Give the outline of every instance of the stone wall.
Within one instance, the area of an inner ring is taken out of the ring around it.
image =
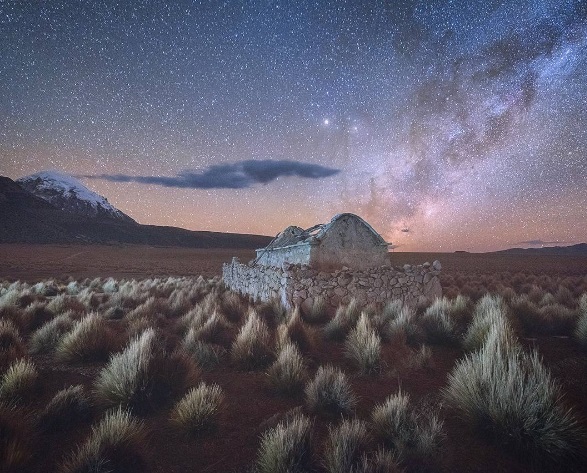
[[[442,295],[439,277],[441,266],[438,261],[421,265],[405,265],[401,268],[388,265],[366,270],[354,270],[346,268],[332,272],[319,271],[304,265],[285,263],[280,267],[251,266],[240,263],[236,257],[231,262],[223,265],[223,280],[230,289],[258,300],[265,301],[278,297],[287,308],[299,305],[305,308],[309,307],[317,296],[323,296],[333,308],[341,304],[348,304],[354,296],[363,306],[372,303],[382,303],[394,299],[399,299],[410,305],[415,305],[421,297],[431,300]]]

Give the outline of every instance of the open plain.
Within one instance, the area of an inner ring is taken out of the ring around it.
[[[275,304],[253,302],[226,291],[218,279],[222,263],[237,255],[243,262],[253,258],[254,251],[123,246],[14,244],[0,246],[0,297],[1,337],[0,434],[2,471],[61,472],[109,471],[198,472],[331,472],[335,471],[419,471],[476,472],[584,471],[587,421],[587,350],[579,328],[587,315],[587,258],[498,254],[470,254],[392,253],[389,261],[395,266],[441,260],[444,303],[422,305],[409,314],[393,304],[368,308],[365,318],[357,308],[348,307],[333,317],[319,312],[287,314]],[[489,343],[496,343],[521,371],[502,401],[513,405],[505,420],[497,414],[468,409],[463,390],[458,391],[458,368],[473,360],[465,382],[475,386],[475,360]],[[343,387],[324,405],[315,394],[329,390],[327,382],[319,379],[321,368],[340,370]],[[276,437],[297,423],[305,426],[298,443],[283,441],[281,449],[291,448],[289,460],[275,460]],[[178,405],[191,394],[211,409],[197,423],[191,415],[180,415]],[[396,406],[397,426],[382,428],[375,411]],[[473,336],[486,308],[498,320],[475,341]],[[336,462],[336,442],[348,445],[345,467]],[[143,372],[132,373],[133,352],[148,360]],[[288,379],[283,368],[294,359],[301,362]],[[361,333],[377,345],[367,357]],[[123,442],[105,429],[127,429]],[[123,381],[117,378],[123,366],[129,371]]]

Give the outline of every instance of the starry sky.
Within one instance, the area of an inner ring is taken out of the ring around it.
[[[76,176],[140,223],[178,226],[191,229],[274,235],[291,223],[307,228],[342,212],[358,213],[401,251],[487,251],[511,247],[578,243],[587,240],[587,0],[314,0],[169,1],[151,0],[0,0],[0,174],[15,178],[43,170],[59,170]]]

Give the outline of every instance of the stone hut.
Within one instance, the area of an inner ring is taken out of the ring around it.
[[[320,224],[305,230],[296,226],[290,226],[280,233],[267,247],[257,250],[256,259],[244,265],[236,258],[223,265],[223,280],[230,289],[258,300],[266,301],[278,297],[284,306],[290,308],[296,305],[306,308],[312,305],[316,297],[323,297],[333,308],[341,304],[348,304],[353,297],[364,305],[371,303],[384,303],[392,299],[401,299],[405,304],[414,305],[422,298],[430,300],[441,296],[441,286],[438,278],[441,267],[439,262],[393,267],[390,262],[387,243],[369,224],[356,215],[346,213],[337,215],[327,224]]]
[[[319,224],[306,230],[296,226],[290,226],[283,231],[265,248],[256,250],[257,254],[256,263],[265,266],[281,267],[283,263],[298,264],[305,264],[315,269],[324,271],[340,269],[347,267],[359,270],[381,266],[389,263],[388,254],[388,243],[368,224],[362,219],[356,215],[348,213],[337,214],[328,224]]]

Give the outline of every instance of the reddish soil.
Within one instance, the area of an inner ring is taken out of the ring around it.
[[[463,353],[458,347],[432,346],[431,366],[417,367],[405,365],[413,349],[398,339],[385,344],[383,351],[385,367],[379,377],[360,376],[343,356],[343,343],[318,339],[314,347],[306,356],[312,376],[320,365],[330,363],[342,368],[350,378],[354,392],[359,399],[355,415],[367,421],[374,406],[399,389],[409,394],[413,405],[430,404],[440,408],[440,415],[444,419],[446,436],[440,453],[432,465],[425,465],[429,471],[452,472],[520,472],[541,471],[540,467],[531,468],[528,462],[481,435],[441,403],[441,390],[446,384],[447,375]],[[204,436],[192,437],[180,433],[169,424],[169,409],[163,409],[143,418],[150,432],[146,455],[152,472],[200,472],[211,473],[245,472],[256,458],[261,434],[279,421],[288,410],[304,405],[303,392],[291,398],[278,396],[269,389],[263,371],[247,372],[237,371],[228,361],[216,370],[201,375],[203,380],[220,384],[227,398],[217,428]],[[56,279],[98,277],[136,278],[177,275],[220,275],[222,263],[235,256],[246,262],[254,257],[254,252],[241,250],[200,250],[136,246],[56,245],[0,245],[0,279],[36,281],[48,278]],[[549,285],[568,280],[577,294],[584,290],[587,282],[587,258],[502,255],[395,253],[390,256],[393,265],[414,264],[439,259],[443,265],[443,286],[452,290],[483,288],[502,282],[515,283],[520,287],[538,281],[539,276],[547,276]],[[526,348],[536,348],[553,374],[562,384],[566,402],[581,416],[583,425],[587,428],[587,353],[571,338],[544,336],[521,339]],[[37,433],[33,438],[36,455],[29,469],[31,473],[53,471],[89,434],[91,421],[101,418],[103,410],[95,406],[91,420],[77,424],[66,432]],[[89,391],[98,370],[106,363],[95,363],[76,366],[56,363],[48,358],[34,357],[42,379],[38,397],[29,407],[31,414],[44,406],[58,390],[73,384],[83,384]],[[329,426],[339,420],[318,416],[315,423],[314,441],[317,472],[322,472],[320,461]],[[409,458],[404,465],[409,472],[423,471],[424,466]],[[24,423],[32,422],[30,415],[24,417]]]

